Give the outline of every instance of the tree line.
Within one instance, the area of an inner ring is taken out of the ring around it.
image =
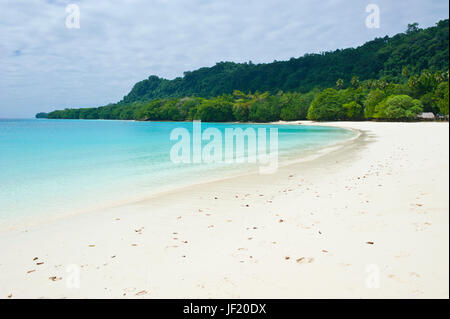
[[[372,80],[360,81],[358,77],[354,75],[348,84],[342,79],[338,79],[334,86],[323,90],[314,89],[306,93],[278,91],[275,95],[268,92],[243,93],[237,90],[230,94],[224,94],[213,98],[191,97],[157,99],[145,102],[137,101],[126,104],[122,103],[109,105],[97,108],[68,109],[54,111],[42,116],[53,119],[112,119],[135,120],[170,121],[181,121],[200,120],[210,122],[268,122],[282,120],[290,121],[307,119],[320,121],[329,120],[359,120],[370,119],[393,120],[410,120],[416,118],[421,112],[432,112],[436,114],[448,115],[449,109],[449,72],[432,72],[425,70],[419,75],[409,75],[406,66],[403,70],[403,80],[399,83],[382,80]]]
[[[449,68],[449,19],[438,22],[435,26],[421,30],[416,23],[410,24],[405,32],[389,37],[377,38],[356,48],[349,48],[315,54],[307,54],[298,58],[292,58],[287,61],[275,61],[271,63],[255,64],[251,62],[245,63],[221,62],[211,67],[206,67],[193,71],[185,72],[183,77],[179,77],[172,80],[163,79],[154,75],[135,84],[131,91],[125,96],[121,102],[126,103],[164,98],[192,96],[210,98],[225,94],[231,94],[236,90],[244,92],[268,92],[275,94],[280,91],[306,93],[317,87],[322,89],[332,87],[337,79],[342,79],[348,84],[353,76],[358,76],[361,81],[372,79],[379,79],[383,78],[387,81],[398,81],[402,76],[402,67],[407,66],[411,74],[418,74],[426,69],[434,72],[439,70],[444,71]]]
[[[168,80],[153,76],[135,84],[130,93],[117,103],[95,108],[68,109],[44,113],[37,113],[36,117],[76,119],[109,119],[175,121],[195,120],[222,122],[226,121],[261,122],[284,120],[319,120],[414,119],[420,112],[448,115],[448,90],[449,34],[448,19],[441,21],[431,28],[420,29],[417,24],[409,24],[406,32],[390,37],[378,38],[359,47],[318,54],[309,54],[297,59],[263,64],[221,62],[212,67],[184,73],[184,77]]]

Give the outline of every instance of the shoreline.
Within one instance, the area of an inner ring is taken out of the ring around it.
[[[14,298],[244,298],[448,298],[448,123],[424,123],[330,122],[314,124],[329,126],[347,125],[363,132],[358,139],[315,160],[283,166],[273,175],[246,175],[208,183],[190,186],[186,189],[126,205],[69,217],[25,230],[0,233],[0,245],[7,248],[2,254],[0,282],[0,299],[10,295]],[[68,265],[76,265],[81,273],[80,288],[68,287]],[[379,287],[367,287],[367,271],[372,264],[379,273]]]
[[[55,213],[47,214],[43,216],[35,216],[17,217],[12,220],[7,220],[0,222],[0,233],[12,231],[20,231],[21,229],[39,226],[66,218],[86,214],[90,214],[109,209],[114,209],[119,207],[123,207],[169,194],[185,191],[191,187],[219,182],[223,180],[236,179],[250,175],[258,174],[256,169],[249,173],[244,171],[234,172],[228,175],[219,176],[195,182],[193,181],[182,186],[178,186],[168,185],[143,194],[118,201],[99,204],[95,206],[91,206],[83,209],[73,210],[62,215]],[[346,127],[345,129],[354,132],[356,135],[343,141],[334,142],[333,144],[307,151],[307,155],[294,160],[284,160],[284,162],[278,163],[280,168],[286,166],[309,161],[313,161],[348,144],[353,142],[361,136],[361,131]],[[318,126],[335,128],[336,126],[319,125],[319,123],[308,121],[297,121],[289,122],[281,121],[279,122],[257,123],[248,123],[249,124],[272,125],[283,125],[292,126],[296,125],[313,126]],[[228,124],[245,124],[247,123],[230,122]],[[124,120],[126,121],[139,122],[135,120]],[[98,120],[88,120],[91,121],[100,121]],[[99,120],[103,122],[108,120]],[[123,121],[121,120],[112,120],[115,121]]]

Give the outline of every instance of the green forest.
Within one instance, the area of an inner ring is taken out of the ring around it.
[[[199,120],[211,122],[239,121],[244,122],[265,122],[281,120],[362,120],[367,119],[390,120],[414,120],[421,112],[431,112],[442,115],[449,115],[449,19],[438,22],[434,27],[422,29],[415,23],[408,25],[406,32],[390,37],[378,38],[359,47],[307,55],[285,61],[264,64],[221,62],[212,67],[184,73],[183,77],[170,80],[152,76],[135,84],[131,91],[120,102],[96,108],[72,108],[37,114],[37,118],[66,119],[108,119],[174,121]]]

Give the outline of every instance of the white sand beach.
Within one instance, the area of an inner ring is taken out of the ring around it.
[[[135,203],[0,232],[0,298],[449,298],[449,124],[430,122],[408,123],[336,122],[316,124],[352,128],[362,132],[359,138],[317,159],[282,167],[273,175],[249,175],[193,186]]]

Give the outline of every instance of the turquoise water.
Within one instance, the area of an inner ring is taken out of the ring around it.
[[[156,192],[171,188],[228,176],[257,169],[259,164],[214,163],[208,164],[175,164],[170,159],[170,150],[176,141],[170,141],[170,133],[174,128],[181,127],[192,133],[192,123],[70,120],[9,120],[0,120],[0,223],[9,221],[15,218],[36,217],[47,214],[59,215],[116,203],[132,200]],[[291,126],[202,123],[202,130],[213,126],[223,133],[226,128],[278,128],[279,162],[299,158],[312,150],[324,147],[352,137],[354,132],[335,128],[293,125]]]

